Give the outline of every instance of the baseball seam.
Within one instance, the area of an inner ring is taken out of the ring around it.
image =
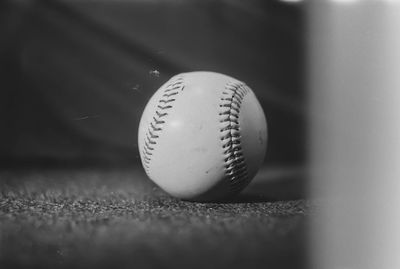
[[[241,138],[239,120],[239,115],[242,102],[245,96],[249,92],[249,88],[241,82],[231,82],[225,85],[225,89],[222,94],[220,106],[220,114],[219,112],[221,127],[220,131],[221,133],[221,140],[223,143],[222,147],[224,151],[224,166],[226,179],[228,180],[230,188],[230,193],[238,193],[248,184],[249,180],[247,168],[241,145]]]
[[[168,111],[172,108],[178,94],[184,89],[183,80],[182,76],[178,76],[171,79],[168,84],[166,84],[165,88],[160,98],[157,103],[156,109],[151,121],[146,132],[144,140],[144,146],[142,152],[142,162],[146,172],[148,173],[150,169],[150,165],[152,158],[154,150],[166,119],[168,115]]]

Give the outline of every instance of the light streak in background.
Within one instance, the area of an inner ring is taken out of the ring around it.
[[[302,0],[280,0],[280,1],[288,3],[299,3],[304,1]]]
[[[343,5],[333,1],[313,1],[310,7],[308,26],[310,40],[308,52],[309,62],[309,70],[311,169],[311,194],[320,206],[316,220],[312,223],[311,255],[313,268],[336,269],[364,269],[381,268],[385,269],[400,268],[400,78],[400,5],[391,5],[386,1],[360,1],[352,5]]]

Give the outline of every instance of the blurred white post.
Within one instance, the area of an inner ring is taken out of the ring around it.
[[[316,0],[308,2],[310,8],[308,24],[309,44],[310,141],[311,151],[311,193],[321,206],[318,210],[317,217],[312,226],[311,255],[312,269],[391,269],[400,268],[400,1],[378,0],[350,1],[340,0]]]

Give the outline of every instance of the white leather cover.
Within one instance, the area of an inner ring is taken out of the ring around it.
[[[138,141],[142,163],[149,178],[164,190],[173,196],[186,200],[207,201],[225,199],[241,191],[250,181],[254,177],[264,158],[267,142],[267,129],[266,120],[262,109],[252,90],[242,82],[228,76],[211,72],[192,72],[176,75],[163,85],[151,98],[144,110],[139,127]]]

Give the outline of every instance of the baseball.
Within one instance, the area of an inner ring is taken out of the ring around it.
[[[264,159],[267,143],[267,125],[265,116],[261,106],[253,92],[246,84],[229,76],[212,72],[191,72],[176,75],[159,88],[151,98],[145,108],[140,121],[138,135],[138,143],[142,164],[148,177],[166,192],[173,196],[184,200],[199,201],[215,201],[227,199],[238,193],[245,188],[256,174]]]

